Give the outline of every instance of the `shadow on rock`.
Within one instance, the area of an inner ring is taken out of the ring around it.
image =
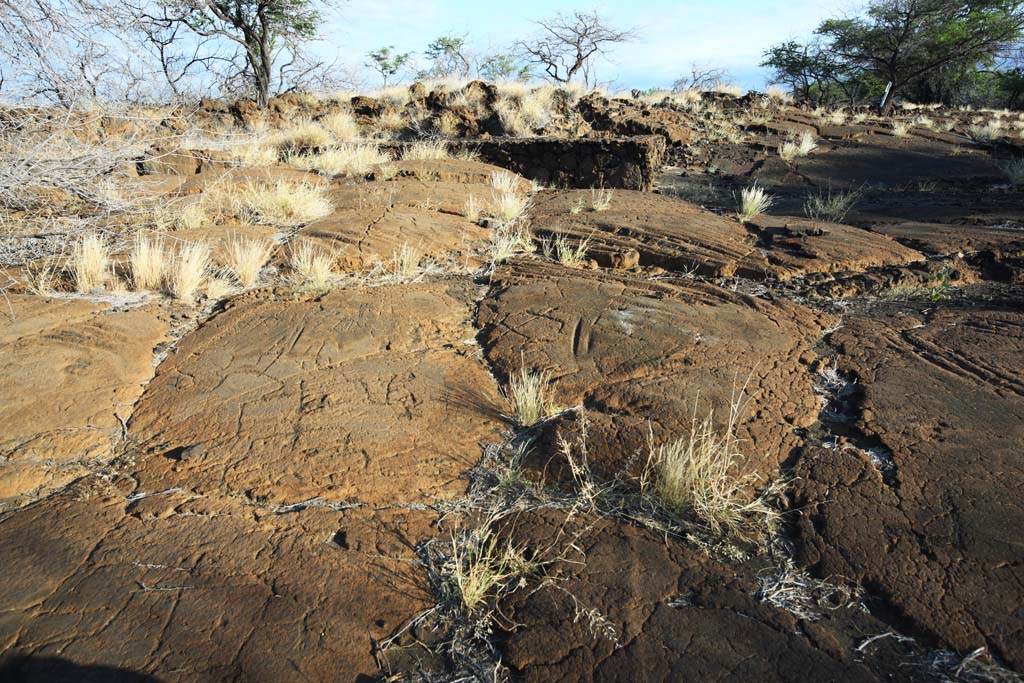
[[[150,675],[126,669],[101,665],[78,664],[59,657],[14,656],[0,660],[0,680],[9,683],[164,683],[159,679]]]

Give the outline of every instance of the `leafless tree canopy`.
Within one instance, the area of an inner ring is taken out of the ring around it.
[[[677,92],[685,90],[692,90],[707,91],[712,90],[716,87],[725,83],[730,79],[730,75],[726,69],[700,65],[693,62],[689,76],[682,76],[673,83],[673,90]]]
[[[351,84],[346,71],[313,56],[305,49],[315,37],[322,0],[31,0],[0,0],[0,95],[19,100],[44,99],[68,106],[84,100],[156,101],[200,97],[214,92],[237,97],[253,97],[263,105],[272,93]]]
[[[524,60],[538,65],[550,81],[557,83],[570,83],[580,74],[588,86],[593,84],[592,64],[595,57],[606,54],[613,46],[632,40],[637,36],[634,29],[620,30],[608,26],[596,12],[584,12],[578,11],[568,15],[561,13],[550,19],[536,22],[540,30],[536,36],[528,40],[518,41],[515,45],[516,52]]]

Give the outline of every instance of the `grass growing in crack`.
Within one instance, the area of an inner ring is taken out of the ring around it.
[[[525,367],[509,378],[508,389],[508,398],[512,406],[512,417],[520,427],[528,428],[559,412],[559,408],[550,395],[550,373],[529,371]]]
[[[226,266],[243,288],[249,288],[256,284],[263,266],[269,258],[274,245],[270,240],[254,239],[247,239],[236,236],[230,240],[226,247]]]
[[[866,610],[862,603],[863,595],[859,586],[843,583],[832,583],[815,579],[793,565],[791,561],[786,561],[772,573],[763,573],[759,578],[759,587],[756,597],[760,600],[778,608],[783,609],[806,621],[817,621],[824,611],[832,611],[844,608],[857,607]]]
[[[328,287],[334,279],[334,269],[337,259],[335,255],[312,242],[305,240],[290,248],[290,264],[296,284],[309,286],[315,289],[323,289]]]
[[[417,549],[436,602],[434,606],[416,616],[399,632],[378,644],[379,653],[384,655],[384,670],[390,669],[387,659],[388,649],[396,646],[403,633],[414,628],[433,632],[432,656],[440,654],[448,659],[449,673],[461,675],[446,680],[475,681],[503,681],[506,673],[492,639],[495,625],[511,630],[515,625],[503,621],[498,607],[502,599],[536,581],[542,581],[545,568],[559,559],[548,557],[555,542],[546,548],[534,549],[512,540],[511,510],[491,510],[457,522],[447,539],[440,538],[427,541]]]
[[[833,193],[831,188],[826,192],[810,196],[803,205],[804,215],[813,220],[841,223],[860,197],[860,191],[840,192]]]
[[[479,223],[481,216],[481,207],[479,201],[472,194],[466,201],[463,208],[463,216],[473,223]]]
[[[564,233],[557,232],[552,235],[543,239],[542,244],[542,249],[545,256],[556,260],[563,265],[576,269],[581,268],[586,261],[592,238],[588,237],[581,239],[570,239]]]
[[[135,239],[130,259],[133,286],[136,291],[151,290],[158,290],[163,283],[168,267],[168,254],[161,239],[138,234]]]
[[[170,292],[175,298],[187,303],[193,303],[198,292],[206,277],[209,266],[209,247],[202,243],[192,243],[184,245],[179,248],[171,267],[170,278]]]
[[[474,529],[457,529],[452,532],[447,560],[442,565],[442,574],[450,583],[445,592],[455,597],[471,618],[479,616],[480,611],[501,595],[524,585],[527,576],[535,572],[540,565],[527,559],[526,548],[522,545],[515,545],[508,537],[502,538],[494,529],[497,519],[492,517]]]
[[[716,536],[727,536],[747,542],[758,543],[774,534],[780,521],[780,512],[770,503],[781,491],[781,481],[752,498],[750,494],[757,479],[755,475],[738,473],[738,464],[741,458],[736,430],[743,394],[731,403],[728,421],[723,429],[716,428],[712,412],[702,419],[697,416],[695,407],[688,433],[675,440],[651,449],[645,474],[659,503],[671,514],[694,516]]]
[[[737,213],[739,220],[745,222],[757,215],[765,213],[774,204],[774,199],[761,187],[755,184],[750,187],[744,188],[741,192],[739,211]]]
[[[609,189],[591,189],[591,208],[596,212],[601,212],[610,208],[614,195],[614,191]]]
[[[76,290],[80,293],[86,293],[92,290],[102,288],[111,276],[109,252],[106,240],[97,233],[91,233],[83,236],[81,240],[76,244],[72,253],[72,269]]]
[[[534,249],[529,221],[521,219],[497,226],[491,230],[489,242],[487,246],[487,255],[492,265],[502,263],[515,256],[521,254],[531,253]]]

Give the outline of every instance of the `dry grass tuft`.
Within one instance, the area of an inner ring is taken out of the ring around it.
[[[300,169],[313,171],[330,176],[341,175],[359,177],[365,177],[377,165],[391,161],[391,157],[376,145],[370,144],[341,144],[336,146],[327,148],[313,154],[290,155],[285,159],[288,164]]]
[[[195,230],[204,227],[213,221],[208,211],[207,206],[208,199],[202,196],[197,199],[185,204],[173,219],[173,224],[175,228],[185,230]]]
[[[161,239],[144,236],[140,234],[136,236],[130,259],[133,286],[136,291],[153,290],[159,290],[162,286],[167,272],[169,256]]]
[[[609,189],[591,189],[591,207],[596,212],[604,211],[610,208],[614,194],[614,191]]]
[[[231,279],[217,276],[211,277],[207,280],[205,289],[207,297],[213,301],[219,301],[239,293],[239,289]]]
[[[422,256],[420,250],[412,246],[407,243],[403,243],[399,249],[394,251],[388,269],[389,273],[393,276],[402,280],[406,280],[414,278],[418,274]]]
[[[544,238],[542,245],[545,256],[556,259],[561,264],[574,269],[581,268],[586,262],[591,242],[590,237],[582,239],[570,239],[564,233],[556,232],[552,236]]]
[[[492,514],[473,530],[453,530],[448,560],[443,564],[442,573],[451,582],[451,591],[471,618],[490,606],[493,600],[521,585],[529,575],[535,573],[542,565],[535,560],[528,559],[526,545],[516,545],[507,537],[502,538],[494,529],[498,521],[498,515]]]
[[[290,265],[295,277],[297,284],[309,286],[316,289],[323,289],[328,287],[335,278],[334,268],[337,261],[336,255],[309,241],[305,240],[290,248]]]
[[[990,143],[1005,135],[1002,122],[997,120],[992,120],[987,123],[981,124],[973,124],[967,128],[967,132],[968,136],[977,142]]]
[[[187,303],[193,303],[196,295],[205,280],[210,263],[209,259],[210,251],[208,246],[203,243],[192,243],[182,245],[178,250],[173,262],[169,276],[169,285],[170,293],[177,299]]]
[[[283,158],[293,155],[313,154],[330,146],[333,142],[332,135],[319,124],[311,122],[303,122],[289,129],[279,132],[273,139],[273,143],[278,151],[279,158]]]
[[[509,379],[507,396],[512,406],[512,417],[519,426],[525,428],[531,427],[553,415],[557,414],[560,410],[551,397],[549,384],[550,372],[532,372],[522,368],[517,374],[512,375]]]
[[[517,255],[531,253],[535,251],[529,221],[525,220],[517,220],[504,223],[492,229],[489,243],[487,247],[487,255],[492,265],[502,263]]]
[[[319,185],[281,181],[271,183],[263,183],[251,182],[241,189],[237,198],[238,211],[241,218],[255,224],[288,227],[296,227],[306,224],[330,214],[333,208],[326,194],[326,188]]]
[[[814,136],[809,131],[805,131],[799,136],[792,136],[781,145],[779,149],[779,155],[785,161],[789,162],[799,157],[804,157],[810,154],[817,146]]]
[[[475,196],[471,195],[464,204],[463,211],[463,216],[473,223],[478,223],[481,217],[481,206]]]
[[[911,129],[911,123],[904,121],[897,121],[892,124],[892,132],[895,137],[900,138],[907,137]]]
[[[318,124],[329,133],[335,142],[349,142],[361,138],[361,131],[354,117],[350,112],[344,111],[340,111],[326,115],[319,119]]]
[[[742,395],[731,404],[729,419],[723,429],[716,429],[712,413],[702,420],[697,417],[695,408],[689,433],[678,439],[651,450],[646,477],[650,479],[655,493],[662,506],[672,514],[691,514],[717,536],[724,535],[747,542],[760,542],[772,536],[777,528],[781,514],[769,502],[780,493],[782,483],[776,483],[755,497],[752,493],[757,476],[737,474],[737,464],[741,457],[736,431]]]
[[[502,224],[510,223],[518,220],[524,215],[530,205],[530,198],[520,195],[517,190],[518,184],[518,178],[510,173],[502,171],[491,173],[492,197],[490,208],[490,216]]]
[[[740,206],[737,216],[739,220],[745,222],[757,215],[765,213],[774,203],[774,199],[761,187],[755,185],[741,190]]]
[[[442,140],[427,140],[413,143],[406,148],[402,155],[402,160],[411,161],[442,160],[450,159],[452,155],[449,150],[447,143]]]
[[[90,233],[83,236],[81,240],[75,245],[72,255],[72,269],[76,290],[80,293],[86,293],[95,289],[101,289],[107,283],[111,276],[110,261],[107,241],[97,233]]]
[[[782,87],[776,86],[769,86],[766,90],[766,94],[768,97],[781,103],[791,103],[793,98],[790,93]]]
[[[833,193],[830,188],[827,192],[810,196],[804,204],[803,209],[806,216],[811,219],[841,224],[860,196],[860,192],[856,191]]]
[[[273,241],[261,239],[248,239],[237,236],[233,236],[226,246],[225,253],[225,265],[238,282],[244,288],[253,287],[258,281],[261,270],[269,258],[273,247]]]
[[[743,93],[742,87],[736,85],[720,84],[714,87],[715,92],[728,95],[734,97],[741,97]]]

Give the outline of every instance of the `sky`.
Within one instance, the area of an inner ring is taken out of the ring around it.
[[[434,37],[452,33],[463,36],[477,51],[502,50],[518,38],[528,36],[536,29],[532,21],[561,12],[596,9],[615,28],[636,27],[639,38],[616,48],[610,60],[599,65],[598,78],[618,89],[668,87],[681,75],[689,74],[691,63],[727,68],[734,84],[750,89],[763,89],[768,73],[758,65],[766,48],[790,38],[807,38],[822,20],[851,10],[851,0],[636,0],[583,4],[552,0],[346,0],[324,26],[325,39],[316,51],[359,68],[368,86],[380,76],[362,68],[367,52],[391,44],[400,52],[422,52]]]

